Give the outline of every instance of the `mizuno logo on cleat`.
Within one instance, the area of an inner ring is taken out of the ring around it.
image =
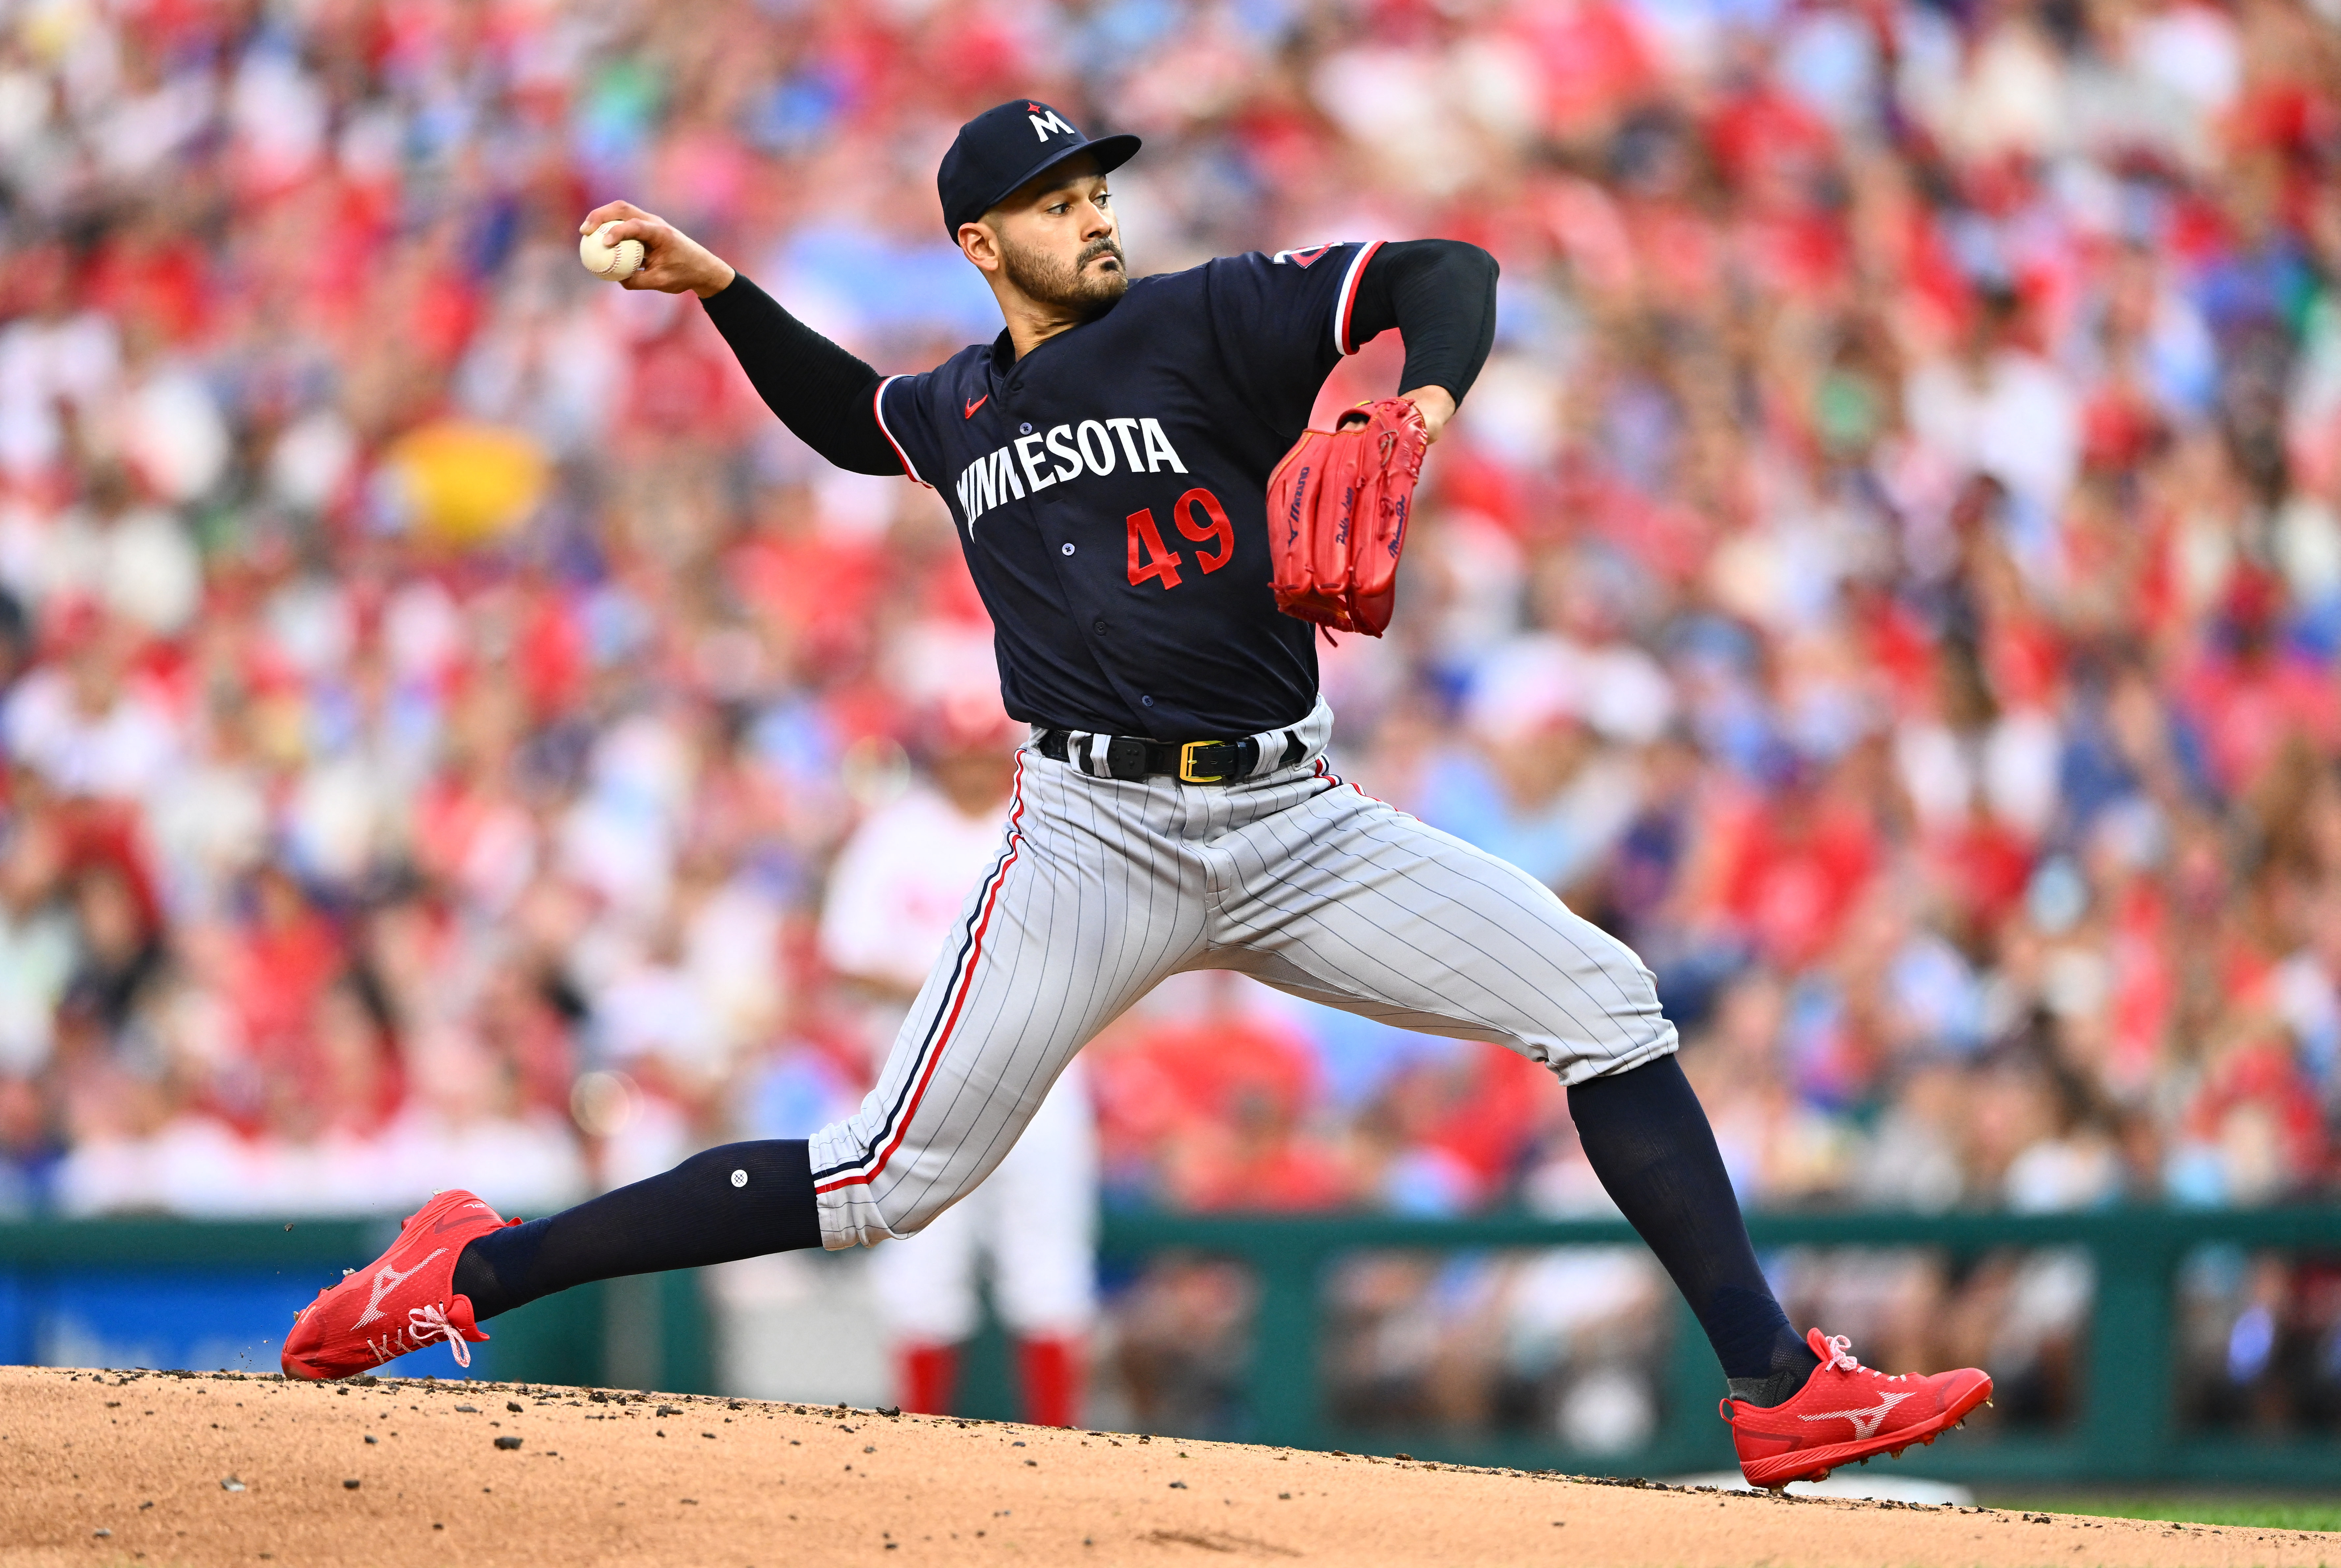
[[[1884,1420],[1898,1403],[1911,1396],[1908,1393],[1882,1393],[1878,1404],[1863,1409],[1801,1414],[1798,1418],[1808,1423],[1845,1418],[1851,1423],[1857,1438],[1866,1440],[1873,1436]]]
[[[385,1294],[447,1250],[443,1247],[433,1251],[407,1271],[398,1273],[386,1261],[374,1275],[370,1301],[364,1312],[354,1321],[353,1327],[364,1326],[387,1315],[381,1309],[380,1304]]]

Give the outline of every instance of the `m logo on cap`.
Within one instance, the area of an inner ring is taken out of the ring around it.
[[[1074,128],[1060,117],[1053,109],[1045,109],[1040,105],[1028,103],[1028,119],[1035,130],[1037,137],[1045,142],[1052,131],[1067,135],[1076,135]]]

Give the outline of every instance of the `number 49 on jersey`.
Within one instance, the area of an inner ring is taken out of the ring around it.
[[[1179,533],[1192,543],[1215,544],[1215,549],[1197,552],[1197,563],[1205,574],[1216,572],[1231,561],[1234,551],[1233,528],[1220,503],[1209,490],[1198,486],[1182,494],[1170,508],[1170,518]],[[1151,507],[1130,513],[1125,520],[1128,552],[1128,581],[1134,586],[1158,580],[1166,591],[1180,584],[1184,560],[1180,551],[1167,547]]]

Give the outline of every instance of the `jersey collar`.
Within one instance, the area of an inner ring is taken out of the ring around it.
[[[1036,347],[1033,354],[1021,362],[1017,358],[1012,337],[1005,325],[991,345],[991,368],[995,375],[1006,376],[1051,346],[1103,320],[1120,307],[1122,300],[1118,300],[1105,310],[1049,338]],[[1132,285],[1143,280],[1132,278]]]

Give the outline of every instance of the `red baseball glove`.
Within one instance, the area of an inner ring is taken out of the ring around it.
[[[1309,429],[1271,474],[1267,494],[1277,604],[1286,614],[1338,630],[1381,636],[1392,614],[1395,577],[1429,435],[1420,410],[1405,398],[1390,398],[1360,404],[1343,413],[1332,431]]]

